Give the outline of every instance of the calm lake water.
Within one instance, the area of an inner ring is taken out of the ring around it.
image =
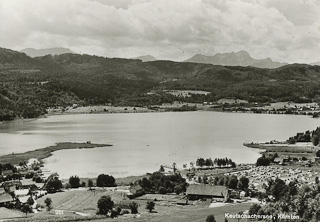
[[[189,163],[199,157],[208,158],[230,158],[237,163],[254,163],[260,155],[257,150],[247,148],[242,145],[244,142],[255,141],[285,140],[296,133],[314,129],[320,125],[320,121],[307,116],[229,113],[197,111],[199,112],[167,113],[138,113],[116,114],[86,114],[50,116],[46,118],[27,120],[19,120],[0,124],[0,154],[23,152],[52,145],[58,142],[86,142],[112,144],[113,146],[100,148],[76,150],[63,150],[55,152],[53,156],[45,159],[45,168],[53,172],[58,172],[61,178],[68,178],[72,175],[77,175],[81,177],[94,177],[101,173],[107,173],[117,177],[122,177],[130,175],[139,175],[157,170],[161,164],[170,165],[174,162],[181,168],[183,163]]]

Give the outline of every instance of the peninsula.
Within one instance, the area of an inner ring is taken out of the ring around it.
[[[46,158],[51,156],[54,151],[70,149],[88,149],[102,147],[113,146],[109,144],[93,144],[89,141],[85,143],[78,143],[66,142],[58,143],[52,146],[47,147],[25,152],[23,153],[14,153],[6,155],[0,156],[0,160],[1,164],[11,163],[12,164],[19,164],[19,162],[27,161],[32,158],[36,158],[40,161]]]

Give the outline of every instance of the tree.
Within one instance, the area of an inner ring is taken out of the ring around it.
[[[27,215],[27,214],[32,212],[32,209],[29,204],[25,204],[21,207],[21,211]]]
[[[238,184],[238,180],[236,176],[232,175],[229,179],[228,184],[228,188],[235,189],[236,189]]]
[[[98,214],[105,215],[107,215],[112,209],[114,205],[114,203],[111,199],[111,197],[104,195],[105,196],[101,196],[97,203],[98,207]]]
[[[202,158],[198,158],[196,162],[196,165],[201,167],[205,165],[205,160]]]
[[[72,189],[73,188],[79,188],[80,186],[80,180],[78,176],[71,176],[69,179],[69,183]]]
[[[116,186],[114,177],[112,176],[107,175],[103,174],[100,174],[97,179],[97,183],[96,181],[98,187],[109,187]]]
[[[206,222],[216,222],[214,215],[208,215],[206,219]]]
[[[91,187],[89,188],[93,187],[93,182],[90,178],[88,181],[88,187]]]
[[[249,179],[246,177],[242,176],[242,178],[241,176],[238,182],[238,189],[239,189],[243,190],[248,188],[249,184]]]
[[[153,212],[152,211],[155,207],[155,203],[152,201],[148,201],[146,207],[147,210],[148,208],[149,212]]]
[[[49,192],[55,192],[61,189],[62,187],[62,183],[59,179],[59,175],[56,173],[53,174],[49,176],[45,185],[45,187],[48,191]]]
[[[131,210],[131,214],[137,214],[138,212],[138,204],[135,202],[131,202],[129,205],[129,206]]]
[[[318,146],[319,144],[319,135],[316,134],[312,136],[312,142],[314,146]]]
[[[256,166],[268,166],[270,164],[270,160],[263,155],[263,156],[257,159]]]
[[[211,158],[209,158],[205,160],[205,165],[208,166],[213,166],[213,162]]]
[[[50,212],[51,211],[53,207],[52,206],[52,202],[51,198],[46,198],[44,202],[46,205],[47,211]]]

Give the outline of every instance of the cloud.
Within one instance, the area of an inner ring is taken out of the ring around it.
[[[60,0],[51,1],[47,0],[0,0],[0,30],[5,34],[0,36],[1,47],[20,49],[28,47],[39,48],[58,47],[56,46],[67,47],[76,52],[101,55],[111,57],[133,57],[146,54],[150,54],[161,59],[183,60],[197,53],[212,55],[219,52],[226,52],[246,50],[255,58],[263,58],[270,57],[276,61],[297,62],[311,62],[320,61],[319,51],[320,17],[318,13],[320,6],[316,0],[305,1],[250,0],[160,0],[70,0],[66,1]]]

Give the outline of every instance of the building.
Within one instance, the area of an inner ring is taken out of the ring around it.
[[[13,174],[13,170],[9,169],[11,170],[3,170],[2,173],[3,178],[7,178],[8,176]]]
[[[9,203],[12,202],[13,202],[13,197],[2,188],[0,188],[0,206],[4,206]]]
[[[208,198],[210,198],[215,201],[220,202],[226,202],[229,197],[229,190],[224,186],[216,186],[205,184],[198,185],[194,184],[190,184],[187,188],[186,193],[189,199],[192,200]]]

